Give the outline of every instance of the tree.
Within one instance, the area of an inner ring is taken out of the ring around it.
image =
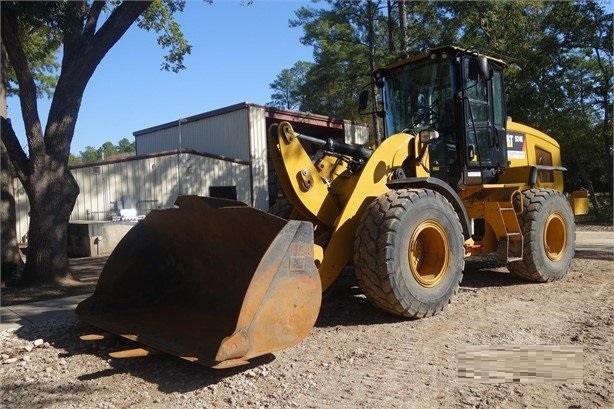
[[[16,221],[15,202],[12,192],[12,170],[8,158],[8,153],[5,147],[4,143],[0,143],[1,156],[0,160],[1,174],[1,181],[0,204],[1,242],[0,246],[1,256],[1,269],[3,282],[14,279],[23,267],[21,255],[18,245],[15,225]],[[8,67],[6,63],[6,56],[3,43],[0,42],[1,53],[0,60],[1,67],[0,90],[0,114],[3,118],[7,116],[7,107],[6,102],[8,91]]]
[[[399,1],[396,8],[391,1],[374,0],[359,2],[344,0],[327,0],[328,6],[324,8],[303,7],[295,12],[296,18],[289,22],[292,27],[302,27],[304,33],[301,42],[314,48],[314,63],[309,70],[301,87],[301,92],[304,97],[304,110],[350,119],[363,118],[357,108],[358,96],[363,89],[370,85],[372,110],[377,111],[377,87],[371,80],[373,70],[404,57],[442,43],[445,11],[434,2],[411,2]],[[380,121],[375,112],[372,112],[373,133],[376,141],[380,138]]]
[[[108,141],[104,143],[103,144],[100,149],[100,153],[101,159],[109,159],[114,156],[118,154],[117,149],[115,145],[111,142]]]
[[[388,37],[382,37],[390,23],[380,10],[387,8],[387,3],[380,1],[357,2],[345,0],[331,0],[328,7],[324,9],[316,9],[304,6],[295,12],[296,18],[289,23],[294,27],[302,26],[304,34],[300,42],[314,47],[314,57],[315,63],[309,70],[301,87],[301,92],[304,96],[304,110],[341,118],[355,119],[360,116],[357,107],[358,96],[363,86],[370,83],[371,72],[379,65],[388,61]],[[379,122],[373,113],[374,130],[376,139],[379,135]],[[375,99],[375,91],[371,95]]]
[[[28,256],[23,275],[24,283],[63,283],[72,279],[67,258],[68,221],[79,191],[76,181],[68,169],[68,157],[83,94],[88,82],[101,60],[135,21],[141,28],[159,32],[158,44],[169,49],[161,68],[177,71],[183,68],[183,56],[191,50],[172,14],[183,9],[184,1],[159,0],[151,2],[106,2],[102,1],[58,2],[13,2],[5,1],[1,3],[1,37],[7,53],[9,66],[14,70],[19,90],[19,97],[28,146],[28,154],[22,149],[9,120],[3,117],[1,123],[2,138],[16,173],[23,185],[30,203],[30,223],[28,235]],[[49,113],[46,128],[42,129],[36,98],[39,91],[24,44],[24,37],[18,28],[22,25],[48,31],[62,39],[62,58],[60,72]]]
[[[567,188],[585,187],[591,190],[613,192],[612,96],[613,86],[612,15],[605,12],[603,5],[597,2],[562,1],[558,2],[525,0],[510,2],[477,1],[471,2],[409,2],[398,0],[396,9],[391,2],[373,1],[360,2],[329,0],[324,8],[305,7],[298,10],[290,25],[302,27],[304,33],[301,42],[314,47],[314,63],[309,70],[301,87],[307,110],[350,119],[358,118],[356,107],[357,94],[368,81],[373,64],[380,66],[443,44],[452,44],[485,52],[509,62],[505,72],[508,114],[516,120],[546,132],[560,142],[564,165],[570,170],[564,173]],[[594,199],[593,206],[599,209],[599,203]]]
[[[16,233],[16,221],[15,200],[13,194],[13,180],[14,170],[10,162],[7,150],[3,142],[0,142],[1,156],[0,162],[2,174],[1,185],[1,240],[0,247],[2,266],[2,278],[4,282],[17,280],[23,267],[22,255],[18,245]],[[24,39],[24,51],[30,61],[32,73],[37,86],[39,96],[51,96],[57,77],[53,72],[59,65],[57,61],[57,53],[60,43],[59,37],[53,35],[47,30],[36,30],[24,23],[19,26],[20,33]],[[7,117],[7,96],[17,94],[15,71],[8,64],[4,44],[0,40],[1,48],[0,61],[1,65],[0,84],[0,116]]]
[[[305,61],[297,61],[291,69],[283,69],[277,76],[275,80],[269,86],[274,92],[271,96],[272,101],[268,104],[271,106],[288,109],[303,109],[304,101],[300,86],[305,82],[306,75],[313,64]]]
[[[397,3],[399,11],[399,39],[402,58],[409,58],[408,50],[408,46],[409,42],[408,35],[407,9],[406,0],[398,0]]]
[[[135,142],[130,142],[127,138],[123,138],[115,145],[109,141],[105,142],[99,149],[91,146],[87,146],[77,155],[70,154],[68,162],[71,165],[86,163],[91,163],[103,160],[108,160],[119,157],[124,157],[129,156],[135,152]]]
[[[611,114],[613,62],[612,41],[612,14],[606,14],[601,5],[595,2],[572,2],[524,1],[520,2],[474,2],[463,4],[455,2],[445,3],[446,16],[453,19],[446,27],[448,37],[452,37],[462,46],[487,50],[503,56],[514,50],[513,57],[503,57],[511,63],[506,70],[508,113],[518,121],[526,123],[544,131],[560,142],[564,164],[569,170],[564,174],[568,188],[586,187],[590,192],[594,208],[599,209],[594,190],[607,191],[612,198],[612,125]],[[501,20],[514,22],[514,24],[500,24]]]
[[[116,145],[116,150],[120,153],[132,153],[136,151],[135,142],[131,142],[126,138],[121,138],[123,139],[119,140],[117,147]]]
[[[87,146],[77,155],[71,154],[69,155],[68,164],[72,165],[97,162],[103,160],[108,160],[119,157],[124,157],[129,156],[135,152],[135,142],[130,142],[127,138],[123,138],[115,145],[109,141],[105,142],[99,149],[91,146]]]
[[[79,151],[79,155],[82,163],[90,163],[95,162],[101,160],[101,150],[93,147],[91,146],[86,146],[83,151]]]

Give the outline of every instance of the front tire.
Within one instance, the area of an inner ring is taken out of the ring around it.
[[[562,194],[555,190],[532,188],[522,192],[523,212],[519,217],[523,238],[523,260],[508,263],[508,270],[513,274],[524,279],[537,282],[546,282],[558,280],[564,277],[569,270],[575,251],[575,225],[574,216],[567,200]]]
[[[425,317],[434,315],[445,307],[458,290],[464,266],[464,243],[460,221],[452,206],[441,194],[429,189],[413,190],[403,189],[385,193],[371,204],[363,215],[356,234],[354,260],[356,274],[361,288],[370,302],[384,311],[405,317]]]

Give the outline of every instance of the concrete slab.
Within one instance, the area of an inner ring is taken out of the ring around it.
[[[575,246],[576,250],[588,250],[606,252],[614,254],[614,231],[576,231],[576,239]]]
[[[24,325],[33,324],[42,324],[51,320],[58,320],[70,318],[75,316],[74,311],[78,303],[92,294],[85,294],[69,297],[52,299],[26,304],[0,307],[0,331],[10,329],[14,329]]]

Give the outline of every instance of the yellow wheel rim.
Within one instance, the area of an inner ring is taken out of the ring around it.
[[[409,247],[409,261],[410,269],[414,278],[424,287],[433,287],[439,284],[445,276],[448,269],[450,257],[449,250],[449,241],[443,226],[436,221],[426,221],[419,225],[412,235]]]
[[[548,218],[545,224],[544,231],[544,247],[548,258],[553,261],[558,261],[563,255],[567,245],[567,231],[564,219],[560,213],[553,213]]]

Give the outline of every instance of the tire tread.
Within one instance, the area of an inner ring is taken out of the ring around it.
[[[382,310],[393,314],[411,318],[419,318],[431,316],[443,310],[445,306],[451,302],[451,298],[435,306],[428,306],[410,297],[405,297],[400,292],[406,291],[405,284],[396,282],[395,275],[388,273],[394,269],[395,238],[401,227],[403,215],[418,201],[427,197],[447,203],[450,212],[455,215],[458,231],[461,231],[460,222],[452,206],[438,193],[429,189],[403,189],[392,190],[374,200],[363,215],[357,231],[354,249],[354,262],[359,285],[371,303]],[[460,273],[454,283],[453,295],[457,294],[462,276],[463,259]],[[376,249],[385,249],[382,260],[382,254]]]

